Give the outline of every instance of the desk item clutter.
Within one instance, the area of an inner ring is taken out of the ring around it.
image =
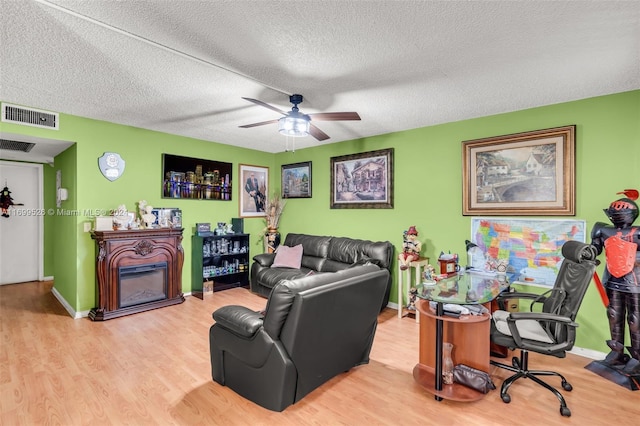
[[[489,313],[488,309],[482,305],[477,305],[473,304],[469,305],[455,304],[443,303],[443,310],[445,315],[450,314],[454,316],[465,315],[481,315],[485,313]],[[437,302],[433,301],[429,302],[431,309],[436,310]]]

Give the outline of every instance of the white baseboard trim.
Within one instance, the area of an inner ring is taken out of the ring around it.
[[[41,281],[52,281],[54,280],[54,276],[45,276],[47,277],[43,277]]]
[[[57,290],[55,287],[52,287],[51,291],[54,296],[71,316],[72,318],[76,319],[81,318],[81,315],[75,311],[71,305],[64,298]]]
[[[601,360],[605,358],[607,354],[606,353],[590,349],[577,347],[573,346],[575,347],[568,353],[570,353],[587,358],[595,360]]]
[[[387,307],[393,309],[398,310],[398,305],[397,303],[389,302],[387,305]]]

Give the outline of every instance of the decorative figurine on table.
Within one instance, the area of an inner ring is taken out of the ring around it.
[[[432,264],[428,264],[425,268],[423,272],[423,280],[426,282],[434,282],[436,274],[435,273],[435,269]]]
[[[403,236],[403,251],[398,256],[401,271],[402,270],[406,270],[409,266],[412,261],[417,261],[420,257],[420,252],[422,247],[422,243],[417,239],[418,235],[418,231],[416,230],[415,226],[411,226],[408,230],[404,231]]]
[[[627,196],[611,203],[604,211],[613,226],[600,222],[595,223],[591,233],[592,243],[597,249],[599,254],[605,250],[606,265],[602,281],[607,295],[602,300],[608,299],[607,312],[611,337],[606,343],[612,350],[601,363],[609,367],[619,370],[626,375],[640,375],[640,226],[632,226],[639,214],[638,206],[635,202],[639,194],[637,190],[628,189],[618,193]],[[625,318],[629,328],[631,346],[627,348],[631,356],[624,353],[625,329]]]

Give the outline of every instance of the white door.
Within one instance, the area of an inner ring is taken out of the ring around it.
[[[23,204],[9,207],[8,212],[9,217],[0,216],[0,285],[39,280],[43,278],[42,236],[43,216],[42,165],[38,164],[0,161],[0,189],[7,187],[11,192],[10,196],[15,204]]]

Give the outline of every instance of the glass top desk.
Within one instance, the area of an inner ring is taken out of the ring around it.
[[[490,365],[490,314],[453,316],[447,315],[444,309],[445,304],[460,305],[484,305],[488,310],[491,301],[508,288],[509,284],[505,277],[490,273],[478,272],[467,272],[433,283],[424,283],[418,288],[416,308],[420,315],[420,330],[419,363],[414,367],[413,374],[415,381],[434,394],[436,400],[448,399],[458,401],[474,401],[483,398],[483,394],[460,384],[444,385],[442,378],[442,349],[444,340],[454,345],[452,358],[455,366],[460,363],[489,373]],[[431,307],[430,302],[435,302],[435,309]]]

